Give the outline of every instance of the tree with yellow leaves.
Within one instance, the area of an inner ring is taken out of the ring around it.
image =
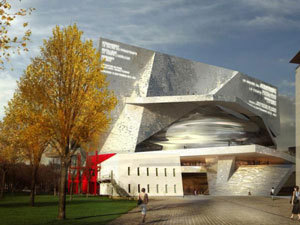
[[[10,141],[14,148],[19,150],[20,154],[26,160],[30,163],[31,169],[31,184],[30,205],[34,206],[35,193],[35,189],[38,169],[40,165],[41,159],[43,154],[46,150],[49,144],[51,133],[47,128],[47,122],[43,116],[44,112],[42,108],[38,105],[34,105],[34,102],[29,102],[22,98],[22,95],[17,91],[14,95],[13,99],[9,102],[5,112],[4,123],[8,126],[10,131],[8,135],[10,137]]]
[[[48,40],[44,40],[44,44],[41,48],[41,55],[33,59],[31,64],[27,68],[25,74],[21,79],[18,86],[23,97],[27,101],[40,106],[46,112],[43,116],[45,121],[49,121],[47,127],[51,132],[52,136],[50,140],[51,147],[54,149],[60,158],[61,164],[59,194],[59,210],[58,219],[65,219],[66,192],[67,170],[72,156],[79,147],[94,140],[99,134],[108,128],[110,120],[110,113],[115,106],[117,101],[112,92],[107,89],[107,83],[105,77],[102,73],[103,67],[103,60],[100,59],[100,53],[94,48],[91,40],[81,41],[83,32],[78,30],[77,26],[75,25],[61,29],[57,25],[53,30],[52,36]]]
[[[31,29],[26,29],[29,23],[24,21],[23,26],[25,29],[23,35],[20,36],[16,35],[11,35],[12,30],[10,30],[13,21],[19,17],[25,16],[29,14],[30,15],[35,8],[21,9],[13,10],[10,3],[12,1],[6,0],[0,0],[0,69],[4,69],[3,65],[5,60],[9,62],[10,54],[13,53],[20,53],[21,50],[28,51],[27,47],[27,43],[31,35]]]
[[[11,137],[12,137],[10,132],[11,130],[9,126],[3,122],[0,121],[0,171],[2,176],[1,179],[1,183],[0,198],[3,198],[5,183],[7,173],[11,166],[17,163],[17,162],[21,157],[18,151],[18,150],[12,143]]]

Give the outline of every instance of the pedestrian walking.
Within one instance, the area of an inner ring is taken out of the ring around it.
[[[290,218],[293,219],[294,215],[298,215],[298,220],[300,220],[300,215],[299,198],[300,197],[299,186],[295,186],[294,189],[292,197],[291,203],[293,207],[292,212],[292,214]]]
[[[270,192],[270,193],[272,200],[274,200],[275,190],[273,186]]]
[[[145,193],[145,188],[143,188],[142,187],[141,192],[139,195],[139,200],[143,201],[142,202],[140,206],[141,208],[142,219],[142,223],[144,223],[146,218],[146,212],[147,210],[146,205],[147,205],[149,200],[148,197],[147,193]]]

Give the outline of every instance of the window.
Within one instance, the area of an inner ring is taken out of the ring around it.
[[[130,176],[130,167],[128,167],[128,176]]]
[[[176,184],[174,184],[174,193],[176,193]]]
[[[140,184],[138,184],[138,193],[140,193]]]
[[[129,185],[128,183],[128,193],[131,193],[130,183]]]
[[[165,188],[165,193],[168,193],[168,187],[166,183]]]
[[[149,168],[147,168],[147,176],[149,176]]]
[[[175,178],[175,168],[173,168],[173,175]]]
[[[140,176],[140,169],[141,168],[137,167],[137,176]]]
[[[147,184],[147,192],[150,193],[150,186],[151,185]]]
[[[156,188],[156,192],[159,193],[159,185],[157,183]]]
[[[165,175],[166,177],[167,175],[167,168],[164,169]]]
[[[158,168],[156,168],[156,176],[158,176]]]

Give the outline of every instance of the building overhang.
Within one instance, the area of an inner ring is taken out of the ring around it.
[[[151,105],[160,104],[193,104],[201,106],[202,105],[216,105],[223,106],[242,114],[259,122],[261,127],[263,127],[267,130],[269,137],[272,141],[274,145],[276,145],[276,141],[272,133],[277,136],[279,133],[277,130],[270,127],[263,118],[262,113],[256,110],[246,102],[239,97],[219,95],[215,94],[216,95],[207,94],[209,95],[189,95],[167,96],[141,97],[127,97],[124,102],[127,104],[135,105],[143,107],[151,107]],[[259,117],[263,120],[260,122],[254,117]]]
[[[185,103],[189,102],[190,103],[194,102],[195,103],[206,102],[215,101],[214,95],[184,95],[180,96],[165,96],[145,97],[132,97],[126,98],[126,103],[128,104],[141,105],[153,104],[172,103]]]
[[[193,103],[199,105],[217,104],[223,106],[229,106],[239,112],[247,114],[249,116],[260,116],[251,106],[241,99],[237,97],[217,95],[181,95],[177,96],[166,96],[144,97],[128,97],[125,99],[125,103],[135,105],[147,107],[147,105],[158,104],[189,103]]]
[[[262,146],[256,145],[243,145],[239,146],[230,146],[220,147],[198,148],[183,149],[160,151],[151,151],[147,152],[135,153],[133,154],[175,154],[179,156],[181,160],[188,161],[196,161],[201,159],[213,157],[234,156],[236,157],[236,160],[249,160],[254,159],[252,160],[263,158],[273,163],[295,163],[295,158],[292,156],[286,153],[273,149]]]
[[[290,63],[299,64],[300,64],[300,50],[290,61]]]

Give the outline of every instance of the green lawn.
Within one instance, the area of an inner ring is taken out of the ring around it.
[[[67,200],[66,213],[67,219],[62,221],[57,220],[58,210],[58,197],[46,195],[36,196],[36,207],[29,207],[29,196],[5,196],[5,198],[0,201],[0,224],[3,225],[70,225],[68,224],[77,225],[94,225],[104,224],[118,217],[122,214],[127,212],[135,207],[136,207],[136,201],[122,200],[114,200],[102,197],[91,197],[87,198],[82,196],[74,196],[72,201]]]

